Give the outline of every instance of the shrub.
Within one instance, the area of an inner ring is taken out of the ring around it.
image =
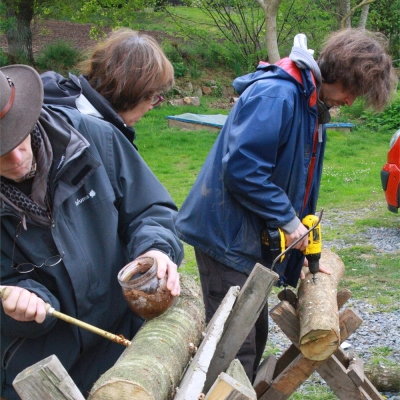
[[[1,48],[0,51],[0,67],[3,67],[8,65],[9,63],[8,56]]]
[[[172,62],[172,64],[174,68],[174,74],[175,78],[177,78],[185,76],[187,71],[187,68],[184,62]]]
[[[374,130],[384,130],[395,131],[400,128],[400,91],[398,91],[397,96],[393,103],[384,110],[383,112],[377,113],[367,110],[364,111],[361,116],[361,120],[365,120],[365,126]]]
[[[39,52],[36,58],[36,63],[39,69],[44,70],[52,70],[58,72],[62,74],[70,70],[80,61],[81,57],[80,52],[73,47],[72,43],[67,42],[64,40],[58,40],[46,46],[43,50]]]

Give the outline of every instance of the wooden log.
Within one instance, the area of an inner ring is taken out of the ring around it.
[[[332,271],[331,275],[321,273],[317,273],[316,282],[313,281],[311,273],[306,274],[305,279],[301,281],[298,291],[298,309],[300,325],[299,348],[303,356],[311,360],[318,361],[325,360],[336,351],[340,344],[339,319],[337,300],[337,289],[339,282],[343,275],[344,271],[344,265],[339,256],[329,250],[323,250],[321,257],[321,263]]]
[[[185,368],[189,361],[195,347],[199,345],[204,327],[204,306],[200,287],[193,279],[186,275],[181,275],[181,295],[175,299],[174,305],[160,316],[146,322],[132,340],[131,345],[125,349],[118,361],[95,382],[88,399],[93,400],[107,400],[111,399],[126,400],[136,398],[154,400],[164,400],[172,398],[175,388],[178,384]]]
[[[42,399],[63,400],[84,400],[84,397],[76,386],[72,379],[59,360],[56,355],[51,355],[20,372],[15,378],[13,382],[13,387],[22,400]]]
[[[199,348],[188,367],[179,385],[174,400],[190,400],[197,399],[202,392],[208,369],[216,348],[218,342],[222,334],[225,323],[232,309],[234,303],[239,293],[239,286],[235,286],[230,288],[216,312],[207,326],[206,334]]]
[[[208,391],[217,378],[221,371],[225,371],[238,352],[256,321],[260,313],[267,301],[270,291],[279,278],[276,273],[258,263],[256,263],[251,273],[240,292],[232,311],[225,325],[223,334],[218,344],[213,358],[211,362],[204,387],[204,392]]]
[[[381,391],[385,391],[400,392],[400,365],[386,365],[388,366],[377,364],[366,364],[364,368],[364,372],[366,376],[377,389]]]

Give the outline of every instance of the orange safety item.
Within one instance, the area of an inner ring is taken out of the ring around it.
[[[388,152],[387,163],[383,167],[381,171],[381,177],[382,187],[385,193],[386,201],[390,212],[398,213],[398,209],[400,208],[400,129],[392,136],[390,143],[390,148]]]

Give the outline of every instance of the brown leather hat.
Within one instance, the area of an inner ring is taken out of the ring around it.
[[[41,79],[38,73],[30,66],[17,64],[0,68],[0,156],[5,155],[19,145],[28,135],[33,129],[39,117],[43,101],[43,87]]]

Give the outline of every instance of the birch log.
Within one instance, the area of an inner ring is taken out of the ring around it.
[[[146,322],[139,332],[134,337],[130,346],[126,348],[117,362],[96,381],[90,393],[89,400],[107,400],[111,399],[126,400],[136,399],[149,400],[165,400],[173,398],[175,387],[177,386],[195,348],[199,345],[204,327],[204,306],[200,287],[193,279],[181,274],[181,294],[175,301],[173,306],[160,316]]]
[[[331,275],[318,272],[316,275],[316,281],[314,284],[311,273],[306,274],[305,279],[301,281],[298,291],[298,308],[300,327],[299,348],[303,356],[308,359],[315,361],[321,361],[326,359],[336,351],[340,344],[339,316],[337,302],[337,287],[344,273],[344,265],[339,256],[329,250],[323,250],[320,262],[332,272]]]

